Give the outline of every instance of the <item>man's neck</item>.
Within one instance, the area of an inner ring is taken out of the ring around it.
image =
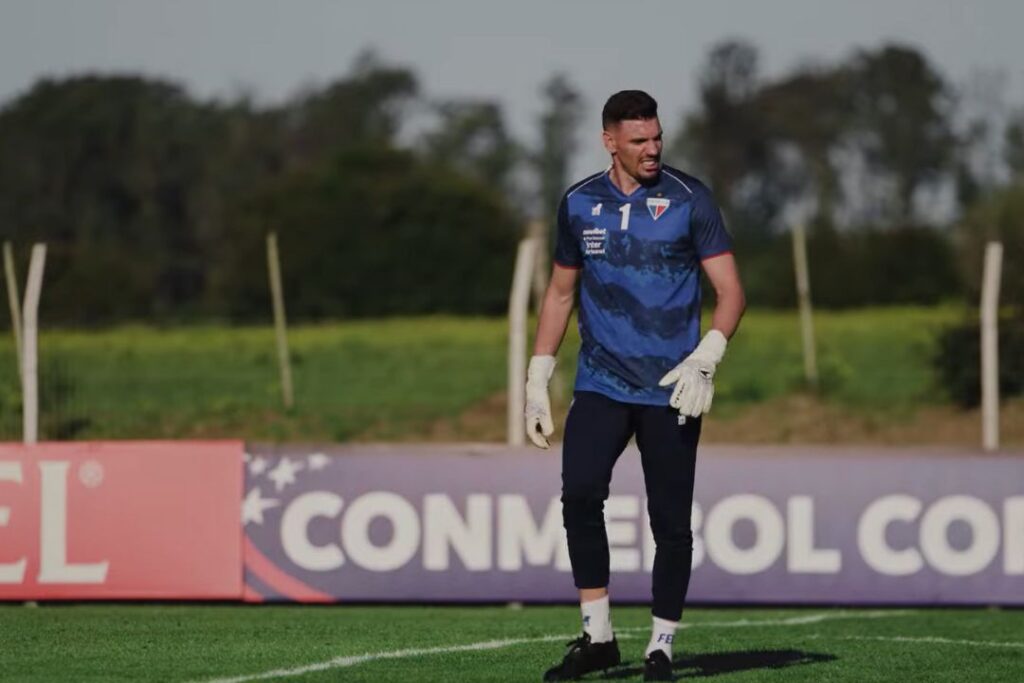
[[[628,173],[620,166],[613,162],[611,169],[609,171],[609,177],[612,183],[625,195],[630,195],[638,189],[642,185],[650,185],[656,183],[656,179],[648,183],[642,183],[637,179]]]

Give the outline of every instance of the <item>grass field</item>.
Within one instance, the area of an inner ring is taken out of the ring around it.
[[[504,427],[505,349],[507,330],[505,320],[432,317],[298,326],[291,330],[297,405],[291,412],[281,408],[272,329],[261,328],[194,327],[166,329],[136,326],[97,331],[44,331],[41,337],[42,431],[47,438],[143,438],[232,437],[277,441],[403,440],[500,438]],[[876,309],[818,313],[815,320],[822,381],[816,402],[881,422],[907,420],[923,407],[941,405],[945,399],[930,366],[936,332],[965,315],[958,307]],[[803,391],[801,351],[795,312],[750,311],[716,378],[715,420],[727,421],[741,416],[751,408]],[[19,391],[11,340],[0,339],[0,438],[17,438],[20,433]],[[560,371],[554,390],[556,407],[564,409],[570,394],[578,338],[572,325],[560,358]],[[466,414],[481,424],[468,424]]]
[[[87,605],[30,608],[0,605],[0,681],[245,681],[249,680],[344,681],[540,681],[543,671],[562,656],[565,641],[577,634],[578,610],[571,607],[438,607],[302,607]],[[729,681],[1024,681],[1024,611],[965,610],[850,610],[808,609],[689,609],[676,645],[675,674],[678,679],[714,677]],[[649,615],[644,608],[614,608],[613,618],[624,660],[619,668],[587,677],[599,680],[640,680],[643,649],[648,636]]]

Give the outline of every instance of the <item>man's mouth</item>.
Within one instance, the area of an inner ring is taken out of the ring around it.
[[[659,159],[645,159],[640,161],[640,166],[641,170],[648,172],[654,172],[658,170],[659,166]]]

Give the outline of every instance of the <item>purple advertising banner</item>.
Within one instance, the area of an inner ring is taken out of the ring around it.
[[[694,567],[688,601],[718,603],[1024,604],[1024,453],[983,456],[965,451],[860,447],[707,447],[700,448],[693,513]],[[488,445],[327,447],[249,447],[244,504],[246,599],[253,601],[575,601],[575,595],[561,522],[560,453]],[[648,527],[643,479],[637,451],[631,446],[618,461],[605,511],[611,555],[611,590],[617,600],[648,602],[654,546]]]

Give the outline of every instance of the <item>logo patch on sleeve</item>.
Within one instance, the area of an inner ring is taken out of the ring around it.
[[[670,199],[660,198],[647,198],[646,203],[648,209],[653,219],[656,220],[667,210],[670,204]]]

